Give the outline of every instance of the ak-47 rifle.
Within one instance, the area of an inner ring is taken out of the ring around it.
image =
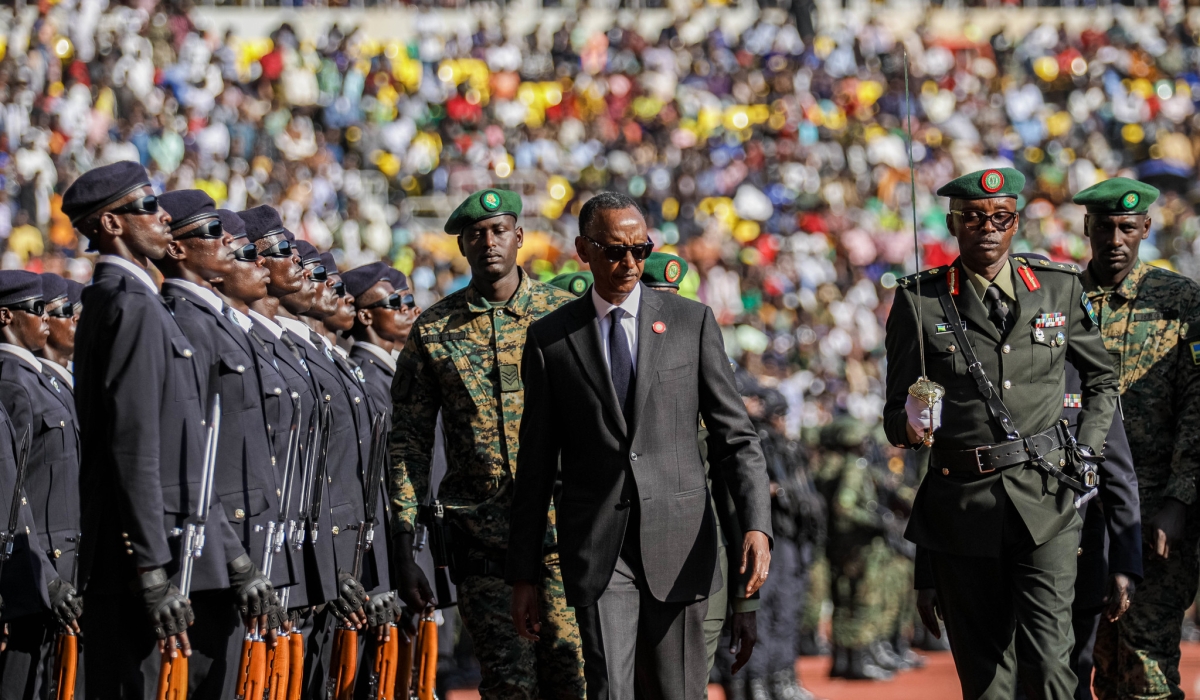
[[[417,650],[416,671],[417,676],[413,696],[418,700],[434,700],[435,696],[437,661],[438,653],[438,636],[437,623],[434,617],[434,610],[431,605],[424,612],[419,622],[416,646]]]
[[[323,473],[323,469],[318,469],[317,454],[325,452],[318,442],[319,436],[328,438],[328,431],[321,428],[328,420],[328,406],[323,413],[314,405],[306,438],[299,459],[301,463],[299,507],[295,518],[287,521],[286,544],[302,556],[304,541],[308,532],[307,521],[313,510],[312,500],[314,490],[320,489],[320,482],[314,482],[314,473]],[[283,700],[300,700],[303,689],[304,637],[298,626],[294,626],[288,636],[287,647],[289,672]],[[285,588],[281,603],[286,610],[291,591]]]
[[[268,650],[262,630],[248,631],[244,639],[237,677],[236,700],[284,700],[288,679],[290,652],[286,633],[282,627],[277,630],[277,645]],[[280,506],[277,519],[267,523],[260,569],[267,578],[271,576],[276,555],[282,550],[286,534],[294,471],[299,449],[300,396],[297,392],[290,393],[293,410],[284,462],[283,483],[280,492]],[[286,611],[287,588],[280,592],[280,603]]]
[[[368,461],[364,475],[364,516],[359,523],[351,575],[356,580],[361,580],[362,561],[364,554],[372,548],[382,465],[381,453],[384,448],[383,426],[386,419],[382,416],[376,416],[372,421],[371,441]],[[332,664],[326,687],[326,700],[353,700],[354,684],[357,668],[357,629],[343,622],[336,627],[331,653]]]
[[[79,657],[78,638],[74,630],[69,627],[64,627],[57,633],[54,649],[54,669],[48,690],[48,696],[54,700],[74,700]],[[70,584],[74,587],[78,569],[79,544],[81,533],[77,533],[75,540],[74,562]]]
[[[179,551],[180,563],[180,591],[185,600],[190,592],[194,563],[202,554],[205,542],[205,530],[213,490],[221,416],[221,402],[219,393],[213,393],[206,433],[204,452],[202,478],[195,522],[187,524],[183,530],[175,529],[172,534],[183,535]],[[164,647],[156,696],[158,700],[185,700],[188,696],[188,659],[180,649],[172,659],[173,650]]]
[[[2,575],[3,565],[10,559],[13,552],[19,520],[19,514],[22,503],[23,484],[25,479],[28,456],[30,448],[30,430],[28,427],[21,440],[17,456],[16,471],[14,483],[14,489],[10,509],[8,527],[4,533],[0,533],[0,575]]]
[[[373,700],[395,700],[397,674],[400,663],[401,646],[400,639],[401,635],[394,619],[386,621],[387,632],[386,640],[376,643],[374,661],[369,679],[369,697]],[[383,484],[384,472],[387,460],[387,441],[391,428],[387,414],[382,414],[377,418],[380,428],[377,448],[373,447],[374,458],[371,464],[375,487],[381,491],[386,491]],[[375,500],[367,500],[368,506],[373,513]],[[387,512],[387,505],[385,500],[385,516]],[[375,523],[372,517],[371,528]],[[411,647],[408,650],[411,657]]]

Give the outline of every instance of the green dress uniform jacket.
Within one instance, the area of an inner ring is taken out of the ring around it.
[[[1075,493],[1029,463],[972,478],[944,472],[938,465],[938,450],[966,450],[1007,442],[1006,436],[990,416],[938,298],[957,287],[961,292],[952,295],[981,366],[1005,403],[1022,438],[1048,430],[1060,419],[1065,388],[1064,363],[1069,357],[1082,376],[1082,410],[1079,417],[1078,441],[1099,451],[1109,428],[1116,403],[1117,378],[1085,301],[1076,267],[1045,261],[1027,261],[1019,256],[1011,258],[1016,303],[1011,308],[1013,324],[1003,337],[989,318],[987,309],[969,284],[961,261],[920,273],[920,297],[918,301],[914,276],[901,279],[887,324],[887,398],[884,411],[885,428],[890,443],[908,448],[905,405],[908,388],[921,374],[916,334],[918,302],[922,311],[927,375],[946,389],[941,426],[935,433],[933,463],[917,495],[906,538],[929,550],[967,556],[999,557],[1001,553],[1001,534],[1006,501],[1012,503],[1037,545],[1044,544],[1078,518],[1073,503]],[[1047,457],[1055,463],[1062,457],[1055,451]]]

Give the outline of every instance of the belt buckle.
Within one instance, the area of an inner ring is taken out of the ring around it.
[[[997,468],[984,469],[981,456],[981,451],[990,449],[992,446],[981,446],[973,449],[974,452],[978,470],[980,474],[987,474],[995,472]]]

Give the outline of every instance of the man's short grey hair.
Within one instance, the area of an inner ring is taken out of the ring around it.
[[[645,215],[635,200],[626,194],[610,191],[602,191],[591,198],[583,205],[579,217],[579,235],[587,235],[599,211],[608,211],[630,209],[635,209],[645,219]]]

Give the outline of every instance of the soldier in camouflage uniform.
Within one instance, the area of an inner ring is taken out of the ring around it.
[[[528,325],[572,299],[575,295],[532,280],[515,262],[524,232],[516,223],[521,210],[521,196],[510,191],[486,190],[470,195],[451,216],[444,230],[459,237],[459,246],[472,268],[472,283],[434,304],[418,318],[399,359],[392,391],[395,417],[391,438],[390,494],[393,506],[393,531],[399,551],[411,546],[417,507],[430,493],[430,464],[438,413],[442,414],[448,470],[438,490],[451,538],[451,576],[456,584],[460,611],[482,668],[482,699],[584,698],[584,680],[580,637],[573,610],[567,607],[555,546],[554,514],[551,508],[541,586],[540,640],[534,644],[517,636],[510,613],[511,589],[503,577],[524,394],[519,371]],[[421,609],[433,599],[428,584],[413,562],[405,557],[399,566],[400,594],[410,609]]]
[[[1077,194],[1074,201],[1087,207],[1085,228],[1094,256],[1082,279],[1086,299],[1120,377],[1121,406],[1136,473],[1141,504],[1144,576],[1127,613],[1115,623],[1102,618],[1096,637],[1094,690],[1097,698],[1184,698],[1184,691],[1179,687],[1180,632],[1184,614],[1195,595],[1200,574],[1196,552],[1200,536],[1200,514],[1196,513],[1197,476],[1200,471],[1200,285],[1182,276],[1138,261],[1139,242],[1149,235],[1151,220],[1146,211],[1159,194],[1155,188],[1126,178],[1112,178]]]

